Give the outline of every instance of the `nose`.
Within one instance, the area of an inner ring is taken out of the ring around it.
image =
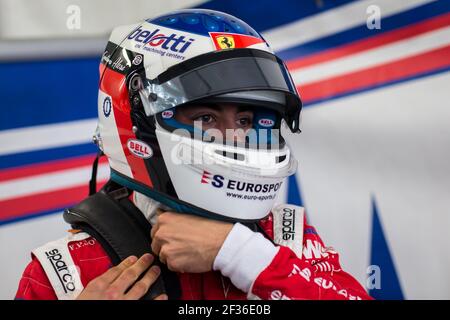
[[[233,113],[232,115],[228,115],[222,118],[224,120],[219,123],[217,127],[221,132],[226,141],[241,142],[245,142],[246,132],[247,131],[241,128],[240,128],[238,124],[236,123],[235,116]]]

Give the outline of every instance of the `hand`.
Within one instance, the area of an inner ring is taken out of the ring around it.
[[[139,259],[133,255],[129,257],[116,266],[111,268],[103,274],[92,280],[80,294],[76,300],[136,300],[141,298],[160,275],[160,270],[158,266],[152,266],[139,281],[135,282],[144,271],[152,264],[154,257],[150,254],[145,254]],[[167,295],[163,294],[155,298],[155,300],[167,300]]]
[[[157,222],[153,227],[151,232],[153,253],[159,256],[161,262],[167,265],[168,269],[172,271],[179,272],[200,273],[212,270],[213,263],[222,245],[233,226],[233,224],[203,218],[196,216],[171,212],[164,212],[158,209],[158,215]]]

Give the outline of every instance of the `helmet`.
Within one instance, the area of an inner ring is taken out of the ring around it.
[[[238,18],[218,11],[195,9],[186,9],[143,21],[135,25],[118,27],[113,30],[101,60],[98,105],[99,122],[97,130],[97,139],[99,146],[109,160],[112,180],[177,211],[222,220],[248,222],[260,220],[269,214],[284,178],[295,172],[296,162],[281,135],[273,134],[285,123],[292,132],[299,132],[299,119],[302,103],[285,64],[276,56],[260,34]],[[178,122],[173,115],[179,107],[199,102],[206,103],[230,103],[249,106],[254,109],[253,128],[266,133],[255,135],[257,143],[233,144],[204,139],[203,131]],[[192,161],[197,155],[201,161]],[[263,139],[268,147],[262,148]]]

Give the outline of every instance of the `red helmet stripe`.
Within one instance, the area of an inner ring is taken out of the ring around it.
[[[113,108],[114,116],[119,137],[121,142],[121,146],[124,153],[133,176],[132,178],[152,188],[153,184],[151,180],[145,164],[144,159],[138,157],[132,154],[128,148],[127,143],[129,139],[137,139],[132,130],[132,124],[130,116],[130,107],[128,97],[128,91],[125,85],[125,76],[109,68],[106,68],[105,73],[109,73],[101,80],[100,89],[104,92],[110,95],[113,101]],[[117,83],[123,84],[118,87]]]

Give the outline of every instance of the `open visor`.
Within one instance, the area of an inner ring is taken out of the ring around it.
[[[175,65],[152,80],[147,79],[143,80],[143,87],[139,92],[147,117],[180,105],[209,97],[240,97],[241,102],[248,103],[257,101],[266,107],[276,110],[286,122],[292,132],[299,132],[299,117],[302,105],[294,84],[284,63],[277,57],[269,52],[253,49],[233,49],[213,52],[201,55]],[[275,101],[268,100],[266,93],[271,91],[278,92],[279,98]]]

